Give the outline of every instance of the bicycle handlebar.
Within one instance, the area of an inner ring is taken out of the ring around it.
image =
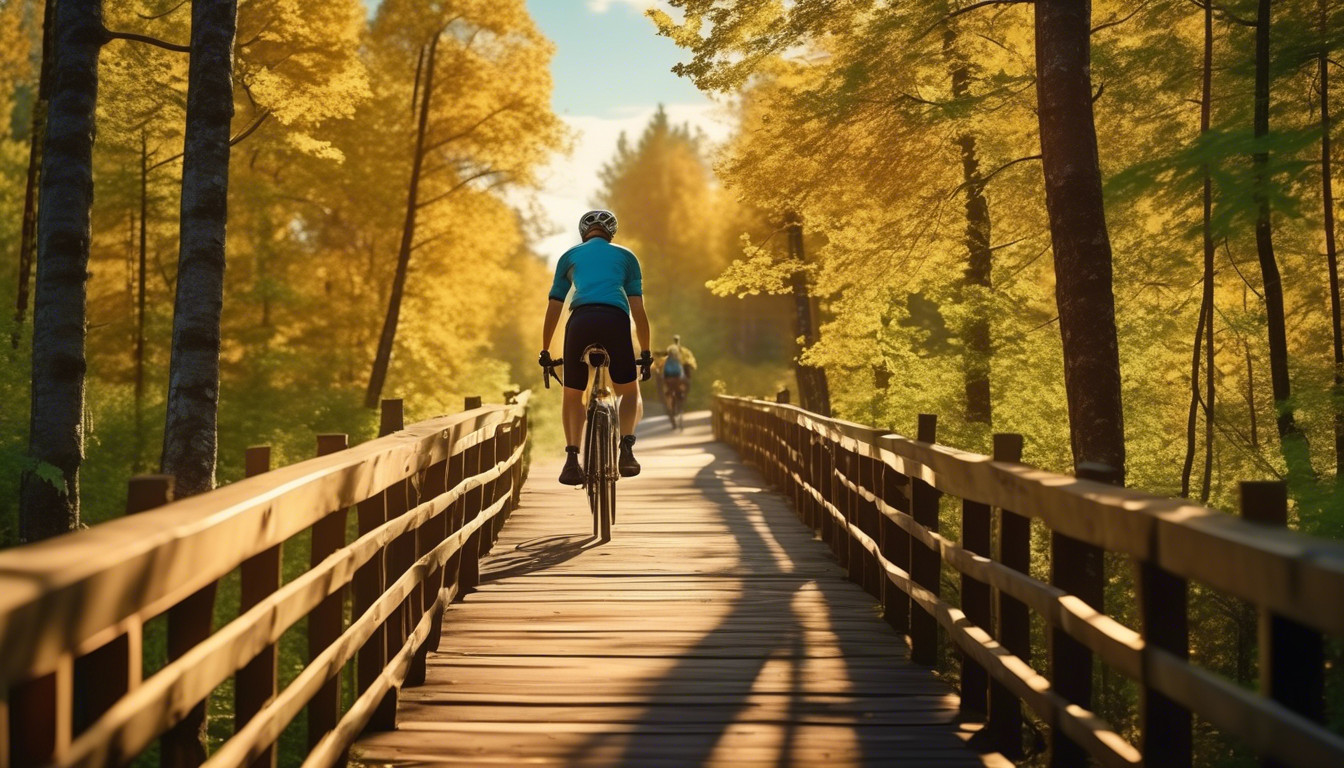
[[[544,370],[543,377],[543,381],[545,388],[550,389],[550,380],[552,377],[563,387],[563,381],[557,373],[555,369],[563,366],[564,361],[561,357],[557,359],[552,359],[550,364],[542,366]]]

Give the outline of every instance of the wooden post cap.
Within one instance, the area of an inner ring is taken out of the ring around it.
[[[1014,433],[995,433],[992,437],[992,459],[998,462],[1021,463],[1024,446],[1024,440],[1023,435]]]
[[[344,450],[348,447],[348,435],[343,433],[317,434],[317,456],[324,456]]]
[[[937,415],[933,414],[918,414],[917,441],[931,444],[936,442],[937,420]]]
[[[468,411],[483,407],[482,406],[482,400],[481,396],[469,396],[465,398],[464,405],[464,410]]]
[[[779,391],[776,395],[776,403],[783,404],[790,404],[790,393],[789,389],[785,388]]]
[[[129,479],[126,509],[126,514],[134,514],[162,506],[172,501],[174,497],[175,477],[171,475],[156,474],[135,476]]]
[[[245,477],[251,477],[270,471],[271,455],[271,446],[262,446],[253,446],[246,449],[245,456]]]
[[[379,437],[386,436],[404,428],[404,418],[403,399],[385,399],[381,401]]]
[[[1287,526],[1288,492],[1287,484],[1282,481],[1244,481],[1239,484],[1241,516],[1246,520],[1257,523],[1278,526]]]

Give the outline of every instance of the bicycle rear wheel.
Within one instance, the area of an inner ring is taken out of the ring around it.
[[[593,535],[603,541],[610,541],[612,521],[614,517],[616,461],[614,447],[613,425],[610,412],[603,408],[596,408],[591,412],[587,440],[586,463],[588,470],[588,495],[594,523]]]

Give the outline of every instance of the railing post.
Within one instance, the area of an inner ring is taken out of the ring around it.
[[[1137,602],[1144,641],[1147,646],[1164,650],[1183,660],[1189,659],[1188,598],[1188,581],[1172,574],[1150,561],[1136,559],[1134,565]],[[1145,652],[1141,683],[1142,694],[1139,704],[1139,738],[1145,766],[1156,768],[1189,768],[1192,764],[1192,720],[1190,711],[1149,686],[1149,655]]]
[[[275,645],[269,645],[237,672],[235,683],[235,728],[242,728],[277,692],[277,659]],[[279,588],[281,580],[281,545],[277,544],[245,560],[240,567],[240,614],[244,613],[272,594]],[[271,464],[271,450],[269,446],[252,446],[245,451],[245,477],[253,477],[269,471]],[[276,753],[273,745],[268,747],[250,764],[252,768],[273,768],[276,764]]]
[[[880,542],[880,515],[876,502],[881,490],[877,484],[878,470],[878,461],[866,455],[860,455],[858,459],[859,465],[859,486],[864,492],[873,496],[874,500],[870,501],[861,494],[857,499],[859,528],[875,542]],[[861,552],[864,564],[864,588],[871,596],[880,599],[885,578],[884,572],[876,557],[865,548]],[[869,450],[876,450],[874,445],[869,444]]]
[[[382,399],[380,405],[380,419],[379,438],[404,429],[404,404],[402,399]]]
[[[777,392],[775,402],[779,404],[788,404],[790,401],[790,392],[786,387]]]
[[[8,722],[3,724],[10,735],[9,745],[0,744],[0,748],[8,748],[9,766],[47,765],[55,755],[65,751],[71,742],[74,687],[74,665],[70,656],[64,655],[54,672],[17,684],[8,693]]]
[[[356,619],[366,613],[384,592],[387,566],[387,548],[385,547],[372,559],[357,570],[352,579],[352,616]],[[357,693],[361,694],[371,688],[387,664],[387,621],[378,625],[357,653]],[[387,522],[387,496],[384,490],[357,504],[358,531],[361,537]],[[393,730],[395,726],[397,691],[394,687],[378,705],[365,730],[371,732]]]
[[[68,736],[78,735],[88,728],[121,698],[140,684],[142,676],[142,626],[136,621],[127,630],[105,644],[74,660],[68,714]],[[128,487],[126,514],[130,515],[162,506],[172,500],[173,477],[166,475],[145,475],[131,478]]]
[[[395,583],[411,566],[414,560],[414,540],[411,535],[403,534],[389,542],[384,555],[384,568],[383,591]],[[390,612],[385,623],[385,660],[390,660],[400,651],[413,627],[408,624],[410,611],[409,599],[404,601]],[[403,515],[415,505],[411,497],[411,485],[408,479],[393,483],[384,491],[386,518],[389,522]],[[380,418],[380,436],[385,436],[404,429],[404,412],[403,401],[399,399],[383,400]]]
[[[480,408],[482,407],[482,396],[466,396],[464,402],[464,411],[468,411]]]
[[[440,567],[429,572],[414,593],[415,618],[411,621],[414,627],[427,611],[432,615],[429,635],[416,649],[408,668],[404,684],[408,686],[422,685],[425,680],[428,651],[436,645],[440,633],[442,617],[441,589],[445,571]],[[416,529],[415,534],[417,560],[429,553],[445,539],[449,511],[445,509]],[[447,459],[431,465],[426,471],[421,491],[422,498],[435,499],[446,492]]]
[[[481,552],[482,531],[479,529],[470,535],[462,548],[458,581],[460,592],[463,595],[475,589],[479,582],[479,559]],[[467,525],[479,516],[484,506],[485,488],[477,487],[465,494],[463,525]],[[482,444],[478,443],[465,450],[464,463],[464,477],[469,478],[479,474],[482,469]],[[469,411],[480,407],[480,397],[467,397],[464,404],[464,410]]]
[[[216,584],[208,585],[169,609],[167,615],[167,659],[169,663],[179,658],[211,634]],[[203,741],[206,705],[204,701],[195,704],[181,721],[161,737],[160,765],[166,767],[197,766],[204,762],[206,756]]]
[[[1002,754],[1012,760],[1023,756],[1021,703],[1009,688],[995,680],[990,680],[989,725],[994,743]],[[1030,615],[1026,605],[1010,595],[994,590],[998,601],[998,622],[996,638],[1003,647],[1026,664],[1031,661]],[[1024,574],[1030,574],[1030,519],[1005,509],[998,509],[999,561],[1005,566]],[[1023,437],[1018,434],[993,434],[993,461],[1004,463],[1020,463],[1023,450]]]
[[[962,499],[962,547],[969,552],[988,558],[992,557],[991,509],[987,504]],[[982,717],[988,713],[988,674],[985,668],[965,653],[961,653],[961,695],[960,708],[963,715]],[[988,584],[963,573],[960,575],[961,593],[961,607],[968,620],[988,633],[992,633],[991,591]]]
[[[912,599],[910,609],[911,660],[925,666],[935,666],[938,656],[938,624],[934,615]],[[939,554],[914,537],[910,537],[910,562],[912,579],[916,584],[937,597],[941,595],[940,582],[941,558]],[[923,480],[912,477],[912,515],[915,521],[933,533],[939,530],[939,492]],[[917,441],[931,445],[936,443],[937,416],[930,414],[919,414]]]
[[[1261,608],[1258,622],[1259,692],[1318,724],[1324,720],[1324,661],[1322,635],[1309,627]],[[1240,510],[1243,518],[1254,523],[1281,528],[1287,525],[1288,497],[1287,484],[1278,480],[1240,483]],[[1284,764],[1276,760],[1262,759],[1261,765],[1278,767]]]
[[[342,631],[343,590],[339,590],[325,597],[309,614],[307,629],[308,659],[310,663],[338,639]],[[336,727],[340,717],[340,669],[325,681],[307,706],[307,737],[309,749],[314,748],[324,735]],[[338,509],[331,512],[312,526],[311,535],[310,568],[315,567],[345,546],[346,509]],[[316,439],[318,456],[326,456],[348,448],[348,436],[344,434],[319,434]]]
[[[1104,612],[1104,554],[1100,547],[1057,532],[1051,532],[1051,584],[1078,598],[1099,612]],[[1048,638],[1049,665],[1051,684],[1066,700],[1089,710],[1093,710],[1092,652],[1060,626],[1051,626]],[[1087,760],[1086,751],[1066,736],[1058,723],[1051,723],[1049,738],[1050,765],[1059,768],[1084,764]],[[1117,485],[1120,478],[1120,471],[1105,465],[1084,462],[1077,469],[1077,478]]]
[[[910,535],[887,515],[883,514],[879,522],[879,546],[885,558],[896,567],[908,574],[910,570]],[[904,634],[909,631],[910,600],[907,594],[887,580],[884,573],[882,580],[884,620],[899,633]],[[910,508],[908,490],[909,478],[884,463],[881,467],[881,495],[886,504],[899,512],[908,514]]]

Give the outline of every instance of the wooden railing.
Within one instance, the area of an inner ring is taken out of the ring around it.
[[[169,503],[171,479],[153,476],[132,480],[127,517],[0,555],[0,767],[125,765],[158,742],[161,766],[273,766],[280,733],[306,710],[307,765],[335,765],[362,730],[393,728],[399,688],[423,682],[430,641],[437,640],[445,606],[478,582],[477,559],[489,550],[517,498],[525,473],[528,393],[486,407],[469,397],[467,412],[402,427],[400,401],[384,401],[381,437],[349,449],[345,435],[319,435],[317,458],[268,472],[269,449],[248,450],[248,478],[199,496]],[[235,728],[207,757],[203,737],[207,699],[232,678]],[[288,630],[307,633],[303,668],[285,686],[277,671],[277,645]],[[228,577],[242,595],[236,613],[214,628],[217,586]],[[144,674],[151,645],[159,648],[161,669]],[[149,622],[166,622],[166,655],[162,635]]]
[[[932,666],[945,636],[959,649],[962,710],[987,717],[984,731],[990,746],[1011,757],[1023,755],[1023,702],[1047,725],[1051,765],[1084,765],[1089,755],[1104,766],[1190,766],[1193,715],[1243,743],[1270,765],[1344,767],[1344,738],[1323,726],[1323,637],[1344,638],[1344,545],[1286,531],[1287,497],[1282,483],[1243,483],[1242,519],[1206,508],[1110,485],[1106,467],[1085,468],[1091,479],[1058,475],[1021,464],[1022,438],[995,434],[992,458],[935,445],[936,418],[920,416],[917,440],[822,416],[783,403],[719,396],[714,413],[714,431],[791,497],[803,519],[830,545],[853,579],[881,600],[888,622],[909,636],[913,661]],[[1193,582],[1246,602],[1259,614],[1259,692],[1254,692],[1189,660],[1188,583]],[[1139,686],[1135,744],[1096,714],[1093,658]],[[1132,564],[1138,628],[1128,627],[1105,613],[1105,553],[1118,553]],[[1049,535],[1049,583],[1031,577],[1032,518],[1042,522]],[[959,542],[939,533],[942,496],[960,499]],[[959,606],[942,598],[940,573],[945,563],[960,574]],[[1031,614],[1044,621],[1047,659],[1032,659]]]

